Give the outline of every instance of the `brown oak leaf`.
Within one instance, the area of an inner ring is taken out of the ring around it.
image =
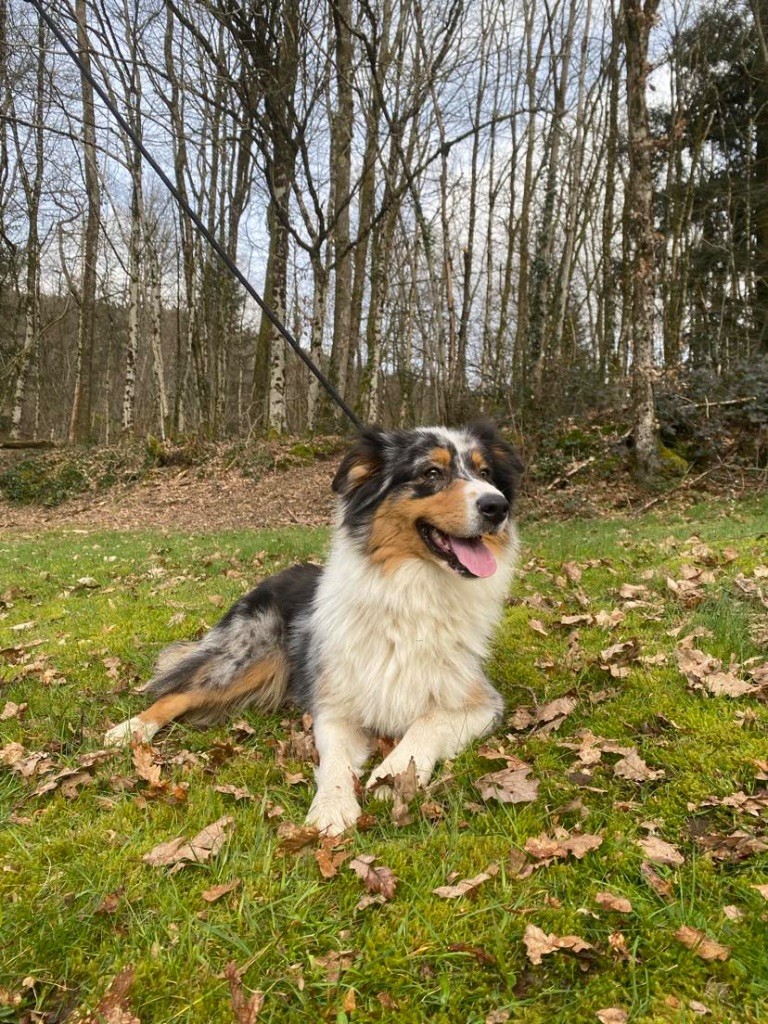
[[[492,864],[485,871],[480,873],[472,878],[466,879],[462,879],[454,884],[450,885],[441,886],[432,890],[434,894],[446,899],[458,898],[464,896],[471,896],[475,895],[479,887],[485,882],[498,875],[499,867],[497,864]]]
[[[594,947],[579,936],[573,935],[568,935],[560,937],[552,933],[548,934],[533,924],[529,924],[526,928],[523,938],[529,961],[535,965],[541,965],[542,957],[556,951],[560,951],[577,955],[593,953]]]
[[[379,893],[386,899],[391,899],[394,895],[398,880],[393,871],[388,867],[381,865],[373,865],[377,858],[373,855],[360,854],[347,865],[355,872],[362,881],[367,891],[373,894]]]
[[[224,896],[238,888],[242,884],[240,878],[236,878],[228,883],[223,883],[215,885],[201,893],[202,899],[209,903],[215,902]]]
[[[684,863],[684,857],[674,845],[652,835],[637,841],[647,858],[653,863],[663,865],[678,866]]]
[[[143,861],[153,867],[174,865],[174,872],[189,863],[200,863],[208,860],[217,854],[231,834],[235,826],[234,818],[228,816],[223,816],[188,840],[182,837],[159,844],[142,857]]]
[[[539,780],[529,777],[531,769],[527,767],[519,769],[509,768],[483,776],[475,782],[475,786],[484,800],[494,799],[502,803],[516,804],[530,802],[536,799],[539,786]]]
[[[595,895],[595,901],[602,907],[607,910],[627,914],[632,913],[633,909],[631,902],[626,897],[617,896],[609,892],[601,891]]]
[[[683,924],[675,933],[675,938],[706,961],[727,961],[730,951],[728,948],[708,937],[705,932]]]
[[[227,966],[224,973],[229,985],[232,1010],[238,1024],[255,1024],[263,1004],[265,996],[263,992],[259,991],[253,992],[250,997],[246,998],[241,974],[233,960]]]

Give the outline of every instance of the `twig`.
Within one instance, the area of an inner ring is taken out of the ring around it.
[[[638,516],[644,513],[651,508],[667,499],[687,485],[692,486],[711,474],[716,469],[720,466],[711,467],[692,479],[687,476],[683,478],[680,483],[666,492],[650,500],[633,513]]]
[[[549,484],[545,490],[550,491],[554,489],[559,485],[567,481],[578,473],[587,466],[596,461],[596,456],[591,456],[582,462],[577,464],[564,474],[557,478]]]

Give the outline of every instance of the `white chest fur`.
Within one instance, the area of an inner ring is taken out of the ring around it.
[[[335,704],[343,718],[380,735],[401,736],[415,719],[432,708],[459,709],[480,678],[489,640],[497,623],[510,582],[518,543],[514,532],[507,559],[499,560],[497,572],[490,578],[467,580],[431,562],[415,559],[403,563],[396,571],[385,575],[367,560],[342,529],[337,536],[319,588],[312,623],[312,634],[317,645],[318,705],[331,713]]]

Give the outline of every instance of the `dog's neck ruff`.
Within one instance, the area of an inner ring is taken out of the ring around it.
[[[415,718],[427,712],[432,705],[460,708],[483,677],[482,668],[490,637],[500,616],[512,576],[518,545],[515,527],[509,523],[509,542],[494,574],[484,579],[464,579],[428,559],[413,558],[402,562],[395,571],[385,573],[367,557],[357,540],[342,526],[337,532],[313,607],[312,628],[318,644],[319,674],[334,678],[326,698],[320,685],[317,696],[326,710],[333,703],[364,728],[383,735],[401,736]]]

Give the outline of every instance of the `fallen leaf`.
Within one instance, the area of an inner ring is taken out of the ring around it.
[[[655,836],[648,836],[647,838],[636,841],[647,857],[653,863],[662,865],[677,866],[683,864],[685,858],[675,846]]]
[[[391,810],[391,821],[398,827],[403,827],[413,823],[414,817],[410,810],[410,805],[420,788],[416,770],[416,764],[412,757],[405,771],[396,775],[392,783],[392,792],[393,796]]]
[[[699,1015],[708,1015],[711,1011],[707,1006],[699,1001],[695,1000],[689,1000],[688,1006],[691,1011]]]
[[[570,697],[562,697],[540,706],[536,709],[535,716],[536,722],[547,723],[558,717],[565,717],[572,713],[578,703],[577,699]]]
[[[644,861],[641,864],[641,873],[648,883],[659,896],[665,899],[672,898],[672,886],[670,882],[661,878],[658,874],[648,862]]]
[[[548,636],[550,635],[548,631],[540,620],[536,619],[530,619],[528,624],[531,629],[544,636]]]
[[[351,855],[350,851],[340,848],[336,837],[322,840],[322,845],[315,851],[314,855],[322,877],[326,879],[330,879],[336,876],[340,867]]]
[[[665,773],[662,769],[656,770],[651,769],[641,757],[634,750],[614,764],[613,769],[615,775],[628,780],[640,783],[650,781],[654,781],[664,777]]]
[[[230,961],[227,966],[224,973],[229,985],[231,1005],[237,1024],[254,1024],[258,1017],[264,1001],[264,993],[256,990],[247,1000],[245,994],[241,975],[234,961]]]
[[[153,748],[147,744],[138,744],[133,746],[132,755],[132,761],[137,774],[140,778],[149,783],[151,789],[158,789],[164,788],[161,779],[161,766],[155,763]]]
[[[394,896],[398,880],[393,871],[384,865],[373,866],[377,858],[371,854],[359,855],[348,864],[349,868],[355,872],[362,881],[367,891],[373,894],[379,893],[387,900]]]
[[[563,838],[550,838],[545,834],[527,839],[524,850],[537,859],[551,861],[558,858],[573,856],[577,859],[581,859],[589,852],[600,847],[603,841],[603,836],[579,833],[566,834]]]
[[[508,725],[516,731],[521,731],[526,729],[533,725],[535,720],[529,708],[521,706],[517,708],[513,714],[508,720]]]
[[[346,1014],[350,1014],[357,1010],[355,989],[349,988],[344,998],[342,1006],[343,1009]]]
[[[0,721],[4,721],[15,718],[21,717],[28,709],[28,704],[25,703],[20,704],[10,701],[5,703],[3,710],[0,713]]]
[[[331,951],[327,954],[314,957],[314,962],[325,970],[327,980],[332,983],[338,982],[342,971],[349,967],[360,954],[355,950],[343,950],[341,951]]]
[[[143,861],[152,867],[175,865],[176,870],[188,863],[199,863],[207,861],[218,853],[235,827],[234,819],[229,816],[223,816],[188,840],[183,837],[159,844],[142,857]]]
[[[745,916],[744,911],[737,906],[732,904],[723,906],[724,916],[733,921],[740,920]]]
[[[240,878],[235,878],[230,882],[216,885],[202,892],[202,899],[209,903],[215,902],[219,899],[238,888],[242,884]]]
[[[644,584],[636,585],[625,583],[619,588],[619,596],[625,600],[631,600],[647,596],[649,592],[647,587]]]
[[[737,862],[759,853],[768,852],[768,840],[762,838],[741,830],[737,830],[729,835],[709,834],[698,836],[697,841],[703,848],[710,852],[715,860]]]
[[[125,889],[122,887],[110,893],[107,893],[102,899],[96,908],[95,913],[100,914],[114,914],[119,906],[120,899]]]
[[[706,933],[698,929],[683,925],[675,932],[675,938],[706,961],[727,961],[730,952],[728,948],[709,938]]]
[[[88,1014],[81,1020],[80,1024],[141,1024],[139,1018],[134,1015],[130,1008],[128,997],[134,978],[134,967],[128,966],[121,971],[112,981],[93,1012]]]
[[[596,1015],[601,1024],[626,1024],[628,1017],[627,1012],[620,1008],[614,1007],[598,1010]]]
[[[542,956],[558,951],[577,955],[593,952],[593,946],[577,935],[568,935],[560,937],[554,934],[547,934],[535,925],[530,924],[526,927],[523,939],[530,962],[535,965],[540,965],[542,961]]]
[[[626,938],[621,932],[617,931],[609,934],[608,943],[615,957],[619,960],[625,962],[633,961],[633,957],[629,950]]]
[[[224,795],[230,795],[236,800],[252,800],[256,799],[246,786],[241,787],[231,784],[213,786],[213,790]]]
[[[471,896],[475,895],[478,888],[485,882],[496,876],[499,872],[499,868],[497,864],[492,864],[483,872],[469,879],[463,879],[454,884],[442,886],[431,890],[434,894],[446,899],[458,898],[466,895]]]
[[[738,678],[735,673],[734,666],[730,666],[728,671],[724,671],[721,660],[687,644],[690,637],[686,637],[676,648],[675,654],[679,670],[686,678],[691,689],[707,692],[715,696],[739,697],[758,691],[759,687]]]
[[[754,884],[750,886],[750,887],[758,892],[763,898],[763,899],[768,900],[768,884]]]
[[[632,913],[633,910],[631,902],[627,899],[605,891],[599,891],[595,897],[595,901],[602,907],[607,910],[627,914]]]
[[[295,853],[316,842],[320,833],[314,826],[299,826],[294,823],[287,821],[281,823],[277,829],[277,835],[280,841],[280,847],[284,852]]]
[[[507,768],[515,770],[529,769],[529,766],[515,755],[507,752],[500,745],[497,747],[491,747],[488,743],[478,747],[477,754],[484,759],[493,761],[502,760],[506,762]],[[535,721],[531,717],[531,724]]]
[[[597,612],[594,617],[596,625],[609,630],[614,628],[627,619],[625,613],[619,609],[613,609],[610,613],[603,610]]]
[[[485,775],[476,781],[474,785],[485,800],[495,799],[502,803],[512,804],[530,802],[536,799],[539,786],[539,780],[528,777],[531,770],[528,766],[522,769],[507,768],[497,772]]]

